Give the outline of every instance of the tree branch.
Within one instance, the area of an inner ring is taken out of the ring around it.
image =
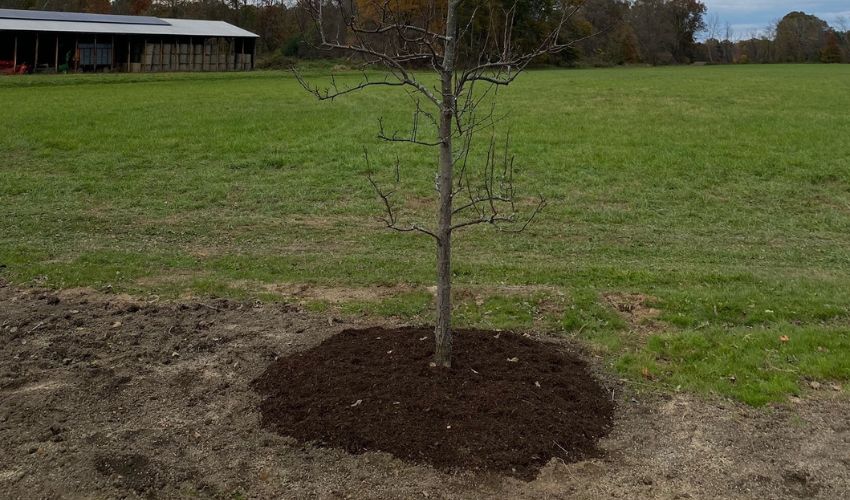
[[[367,165],[367,178],[384,205],[386,216],[379,219],[386,224],[387,228],[400,232],[418,232],[429,236],[439,241],[440,239],[434,232],[424,227],[417,224],[402,226],[398,224],[393,206],[390,199],[394,192],[384,192],[373,178],[370,161],[368,156],[368,152],[364,147],[364,154]],[[396,164],[396,183],[399,179],[399,165],[397,159]]]

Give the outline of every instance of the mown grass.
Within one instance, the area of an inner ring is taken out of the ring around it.
[[[556,71],[532,71],[500,96],[500,110],[508,115],[499,132],[510,129],[521,197],[546,196],[550,205],[528,232],[518,237],[479,227],[459,234],[456,242],[457,324],[560,331],[589,340],[626,375],[652,378],[656,386],[723,394],[757,405],[799,393],[806,379],[849,380],[850,237],[850,67],[813,65]],[[410,118],[409,101],[388,89],[353,95],[333,103],[313,101],[287,73],[248,74],[112,75],[0,78],[0,152],[0,271],[10,281],[59,287],[88,286],[164,296],[191,294],[270,298],[268,284],[293,283],[341,287],[401,286],[421,290],[432,282],[434,250],[425,239],[383,231],[375,218],[382,210],[365,180],[364,145],[383,179],[391,179],[390,163],[400,158],[404,213],[430,222],[434,164],[432,150],[382,144],[376,138],[378,116],[401,128]],[[432,306],[428,293],[414,290],[386,300],[348,302],[340,307],[346,313],[393,315],[427,322]],[[603,300],[608,293],[644,294],[661,313],[648,335]],[[504,287],[528,287],[527,293],[501,293]],[[777,346],[782,334],[792,341]]]

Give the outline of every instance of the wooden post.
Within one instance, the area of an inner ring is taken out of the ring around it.
[[[111,55],[111,59],[110,70],[114,70],[116,58],[116,52],[115,39],[114,34],[111,38],[111,50],[110,48]]]
[[[58,33],[55,38],[55,55],[54,68],[56,73],[58,74],[59,49],[59,38]]]
[[[73,60],[75,61],[75,65],[74,72],[78,72],[80,63],[79,56],[79,44],[78,37],[75,37],[74,56]]]
[[[36,33],[35,53],[34,57],[33,68],[33,73],[35,73],[37,69],[38,63],[39,41],[39,35],[40,34]]]
[[[160,54],[159,69],[160,73],[163,69],[163,65],[164,65],[163,61],[164,57],[164,43],[161,38],[160,43]]]
[[[245,52],[245,38],[241,39],[241,53],[240,70],[245,70],[244,58]]]
[[[257,40],[255,37],[252,42],[253,44],[253,51],[251,67],[252,71],[255,67],[256,59],[257,47],[257,43],[256,45]]]
[[[17,34],[14,38],[14,42],[13,63],[13,72],[17,73],[17,57],[18,39]]]
[[[131,40],[128,36],[127,49],[127,72],[130,73],[131,71]]]
[[[97,73],[96,72],[97,68],[97,39],[95,36],[94,38],[93,55],[93,59],[92,61],[94,66],[93,67],[93,72]]]
[[[195,68],[194,67],[194,51],[195,53],[193,39],[191,36],[189,39],[189,53],[190,51],[189,58],[189,70],[193,72],[194,72]]]

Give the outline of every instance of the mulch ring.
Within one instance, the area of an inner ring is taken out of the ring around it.
[[[584,361],[556,346],[508,332],[462,331],[455,332],[453,367],[448,370],[429,367],[434,341],[433,330],[422,328],[387,329],[373,328],[362,330],[346,330],[311,349],[275,361],[252,385],[264,398],[260,405],[263,426],[279,433],[320,446],[341,448],[353,453],[384,451],[404,460],[424,462],[444,471],[469,470],[498,472],[530,481],[552,457],[572,462],[600,455],[595,444],[610,429],[614,408],[609,395],[594,379]]]

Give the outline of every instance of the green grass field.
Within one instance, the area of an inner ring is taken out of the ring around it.
[[[519,237],[478,226],[455,239],[456,323],[496,328],[539,329],[580,337],[609,358],[616,369],[642,386],[723,394],[757,405],[802,392],[808,379],[842,383],[850,378],[850,82],[850,66],[804,65],[535,71],[501,94],[500,110],[510,116],[499,131],[510,125],[520,197],[544,194],[550,204],[535,225]],[[379,205],[364,175],[363,146],[388,180],[392,158],[400,157],[406,213],[429,222],[436,152],[414,146],[382,144],[376,137],[378,116],[402,127],[409,119],[408,100],[389,89],[353,95],[331,103],[312,100],[287,73],[112,75],[0,78],[3,117],[0,121],[0,274],[14,283],[59,287],[85,286],[168,297],[185,294],[274,299],[275,283],[354,289],[401,285],[395,297],[350,300],[338,306],[344,313],[401,316],[417,322],[430,320],[434,251],[428,239],[382,230]],[[612,306],[610,297],[643,296],[641,308],[658,310],[639,325]],[[319,310],[330,305],[317,299],[309,306]]]

